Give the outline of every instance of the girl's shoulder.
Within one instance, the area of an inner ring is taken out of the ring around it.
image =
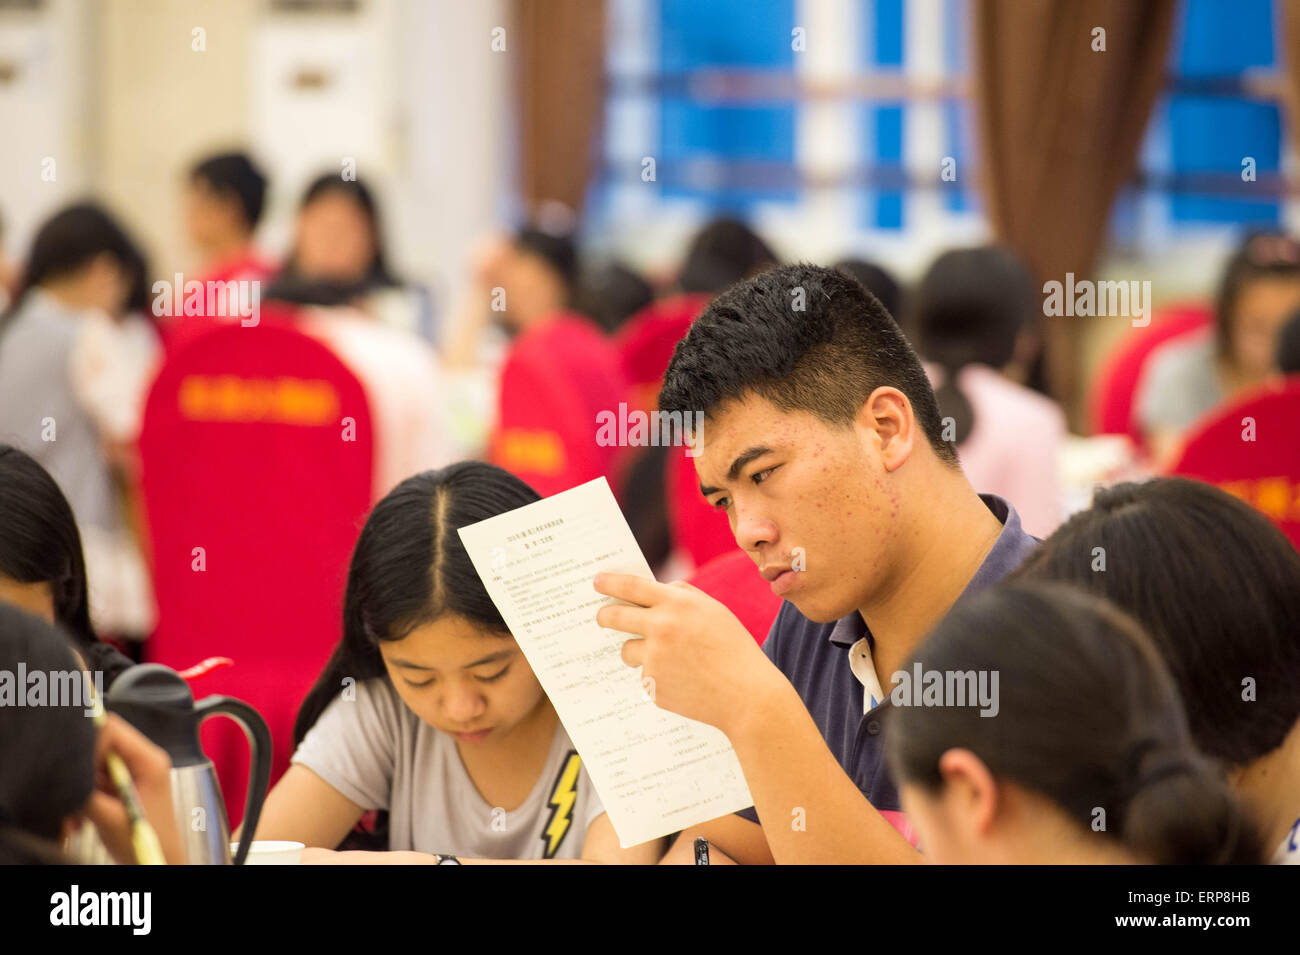
[[[344,677],[334,699],[322,716],[322,720],[330,716],[330,722],[340,719],[347,719],[373,731],[379,731],[392,735],[402,725],[419,719],[402,701],[386,675],[359,679]]]

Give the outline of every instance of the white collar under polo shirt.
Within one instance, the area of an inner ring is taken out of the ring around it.
[[[852,645],[849,651],[849,662],[852,673],[863,686],[863,714],[875,708],[885,697],[872,659],[872,645],[865,635]]]

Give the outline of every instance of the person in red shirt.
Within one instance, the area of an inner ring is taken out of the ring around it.
[[[261,255],[253,245],[253,236],[263,210],[267,183],[265,176],[245,153],[234,152],[213,155],[199,161],[191,168],[184,194],[184,221],[189,240],[199,253],[200,264],[194,273],[182,277],[186,286],[195,279],[206,289],[210,283],[266,283],[276,271],[275,264]],[[170,354],[218,321],[240,321],[245,317],[235,309],[226,314],[185,315],[168,312],[158,316],[166,350]],[[246,302],[251,296],[243,293]]]
[[[276,271],[274,263],[261,256],[253,246],[253,236],[263,210],[267,183],[265,176],[245,153],[234,152],[210,156],[196,163],[191,170],[185,193],[185,221],[189,238],[200,254],[202,262],[195,277],[205,282],[255,279],[266,280]]]
[[[571,308],[578,270],[578,257],[571,235],[529,226],[520,230],[510,241],[498,245],[481,263],[478,282],[492,316],[511,338],[501,370],[498,388],[497,420],[489,445],[488,460],[528,482],[545,496],[605,475],[615,487],[621,448],[603,445],[597,441],[597,416],[602,412],[618,413],[619,403],[627,401],[627,388],[616,350],[597,325]]]

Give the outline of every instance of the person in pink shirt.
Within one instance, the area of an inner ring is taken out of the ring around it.
[[[1007,372],[1026,363],[1035,346],[1036,289],[1029,270],[1013,252],[1000,246],[948,250],[931,265],[913,294],[910,331],[925,359],[945,424],[945,438],[955,443],[963,471],[977,491],[997,494],[1013,503],[1030,535],[1048,536],[1063,520],[1062,489],[1057,460],[1067,431],[1064,416],[1055,402],[1015,381]]]

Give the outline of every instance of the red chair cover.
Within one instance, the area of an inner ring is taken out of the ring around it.
[[[195,695],[224,694],[241,698],[261,712],[273,737],[272,784],[288,766],[296,711],[341,635],[341,604],[350,553],[370,502],[374,452],[368,405],[360,383],[326,347],[284,325],[265,323],[255,328],[224,324],[196,337],[168,357],[148,397],[140,441],[142,485],[159,622],[145,649],[146,658],[180,670],[214,654],[233,658],[234,666],[198,679]],[[248,767],[247,746],[235,724],[216,718],[203,725],[203,743],[219,774],[232,827],[242,818]]]
[[[1207,481],[1246,501],[1273,521],[1300,551],[1300,376],[1292,376],[1282,388],[1268,387],[1210,415],[1195,427],[1171,473]]]
[[[1209,308],[1199,304],[1188,304],[1163,310],[1153,318],[1149,326],[1131,333],[1108,355],[1095,378],[1089,401],[1091,423],[1094,434],[1127,434],[1139,450],[1144,446],[1143,436],[1135,415],[1136,392],[1146,363],[1152,352],[1162,344],[1183,336],[1208,333],[1213,317]]]

